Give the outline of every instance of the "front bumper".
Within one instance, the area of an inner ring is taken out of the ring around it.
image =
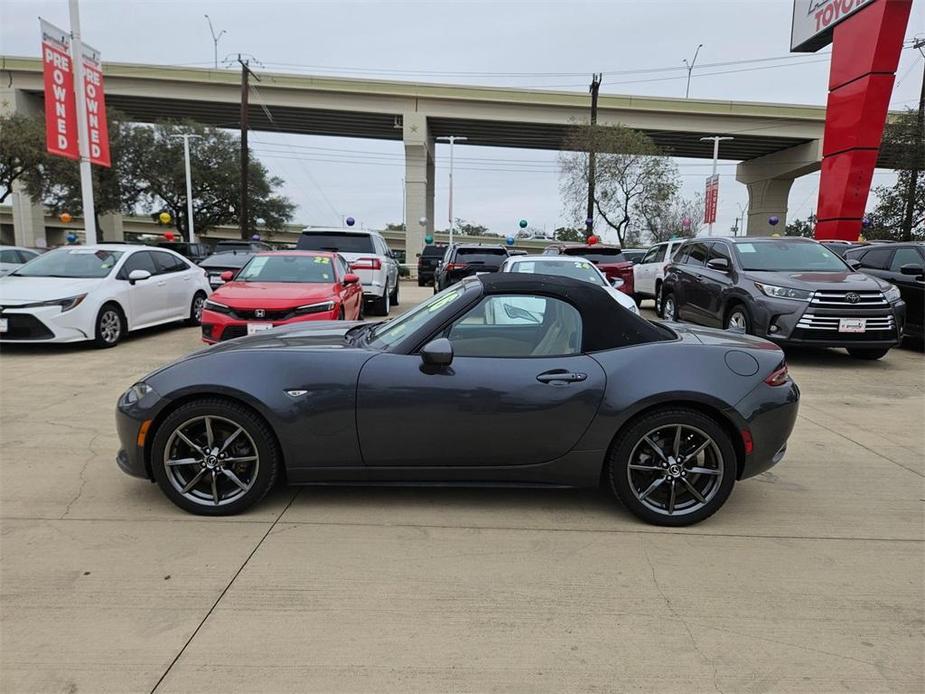
[[[131,406],[127,408],[120,404],[116,410],[116,427],[120,445],[116,458],[116,462],[119,468],[128,475],[154,481],[145,461],[145,446],[138,446],[139,434],[143,422],[147,419],[153,419],[153,413],[146,413],[137,408]],[[153,435],[148,431],[148,436]]]
[[[7,331],[0,334],[0,343],[63,343],[84,341],[93,338],[94,324],[96,316],[95,312],[82,304],[69,311],[62,312],[60,307],[50,306],[26,309],[6,308],[0,316],[7,321]]]
[[[315,321],[330,321],[339,319],[340,306],[335,305],[333,310],[325,312],[295,316],[282,320],[262,320],[258,319],[248,320],[238,318],[206,309],[203,310],[201,322],[202,339],[207,345],[244,336],[248,334],[248,324],[270,324],[274,327],[296,323]]]

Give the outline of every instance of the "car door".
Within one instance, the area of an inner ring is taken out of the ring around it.
[[[360,373],[357,392],[357,425],[362,455],[367,466],[448,466],[467,467],[539,464],[563,456],[574,447],[594,417],[602,399],[606,378],[598,362],[581,353],[581,316],[574,307],[556,298],[526,295],[499,295],[487,297],[433,336],[447,336],[454,348],[453,364],[437,369],[424,367],[418,354],[381,353],[368,361]]]
[[[686,247],[681,257],[682,261],[677,267],[676,304],[679,317],[696,322],[702,322],[701,312],[698,308],[700,285],[702,281],[702,274],[708,253],[708,248],[706,242],[695,242]]]
[[[722,327],[723,323],[724,299],[727,292],[734,284],[732,276],[733,270],[731,254],[724,241],[715,241],[708,244],[708,253],[707,262],[714,259],[725,259],[728,265],[729,271],[715,270],[705,266],[699,271],[700,277],[693,301],[698,315],[705,325],[716,327]]]
[[[655,290],[655,276],[657,268],[664,258],[666,248],[664,244],[659,244],[649,249],[640,261],[634,268],[634,283],[636,293],[648,296],[654,296]]]
[[[129,305],[127,309],[129,325],[130,329],[157,322],[161,320],[167,309],[167,294],[164,286],[160,285],[161,280],[158,274],[158,270],[150,251],[136,251],[127,258],[118,274],[118,279],[130,284],[127,294]],[[148,272],[152,275],[147,279],[137,281],[131,284],[128,278],[130,273],[135,270],[143,270]]]
[[[166,303],[163,317],[164,321],[171,318],[184,318],[189,315],[192,298],[195,288],[190,267],[184,260],[176,255],[162,251],[151,251],[158,269],[158,286],[162,286],[166,292]]]
[[[920,247],[906,247],[896,248],[891,261],[888,279],[900,289],[901,295],[906,304],[906,319],[907,323],[921,327],[925,321],[925,282],[922,275],[906,275],[901,272],[902,266],[913,265],[925,269],[925,255]]]
[[[861,265],[861,269],[867,274],[891,281],[891,274],[889,270],[894,252],[893,248],[889,246],[877,246],[866,250],[861,256],[855,256],[859,261]]]

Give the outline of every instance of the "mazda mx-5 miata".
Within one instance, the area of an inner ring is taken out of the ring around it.
[[[385,484],[510,485],[571,487],[607,485],[638,518],[660,525],[686,525],[706,519],[725,503],[736,481],[764,472],[782,458],[797,415],[799,389],[789,377],[781,349],[759,338],[702,327],[652,323],[623,309],[603,288],[561,276],[494,274],[467,278],[398,317],[380,323],[328,322],[287,326],[223,343],[183,358],[146,376],[120,396],[116,421],[122,446],[116,461],[126,473],[155,481],[174,504],[199,515],[237,514],[260,500],[280,476],[290,484]]]

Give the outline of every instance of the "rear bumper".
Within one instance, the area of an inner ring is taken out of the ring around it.
[[[744,462],[739,473],[739,479],[745,479],[766,471],[781,461],[786,451],[788,439],[793,430],[797,418],[800,394],[799,386],[791,380],[787,384],[779,386],[770,386],[762,382],[735,406],[738,415],[744,419],[742,430],[747,430],[753,445],[752,453],[745,455]]]

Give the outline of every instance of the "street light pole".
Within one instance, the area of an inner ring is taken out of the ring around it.
[[[449,190],[448,201],[448,206],[449,228],[448,232],[449,238],[449,245],[453,245],[453,228],[454,224],[453,211],[453,182],[454,160],[454,144],[458,141],[465,141],[469,138],[462,136],[449,135],[451,136],[441,136],[436,139],[448,142],[450,146]]]
[[[682,61],[685,65],[687,69],[687,78],[685,98],[689,98],[689,94],[691,77],[699,52],[700,48],[702,48],[703,44],[699,44],[696,49],[693,59],[688,63],[687,59],[682,59]]]
[[[718,163],[719,143],[721,141],[729,141],[734,139],[734,137],[728,136],[712,136],[708,137],[701,137],[700,141],[713,141],[713,154],[712,175],[716,182],[717,187],[718,189],[717,168]],[[712,236],[713,227],[713,223],[712,221],[708,223],[708,236]]]
[[[80,25],[78,0],[69,0],[69,8],[72,42],[71,42],[73,74],[76,102],[78,133],[79,165],[83,214],[85,230],[85,240],[87,244],[96,244],[97,238],[95,207],[93,195],[92,172],[90,157],[88,116],[85,94],[83,52]]]
[[[216,35],[208,13],[203,16],[207,19],[212,37],[214,46],[214,68],[218,70],[218,43],[221,37],[227,32],[223,30]]]
[[[184,147],[185,174],[186,182],[187,214],[187,223],[189,243],[196,243],[194,227],[194,221],[192,195],[191,174],[189,147],[189,138],[200,138],[201,136],[189,133],[185,133],[171,136],[173,138],[182,138]]]

